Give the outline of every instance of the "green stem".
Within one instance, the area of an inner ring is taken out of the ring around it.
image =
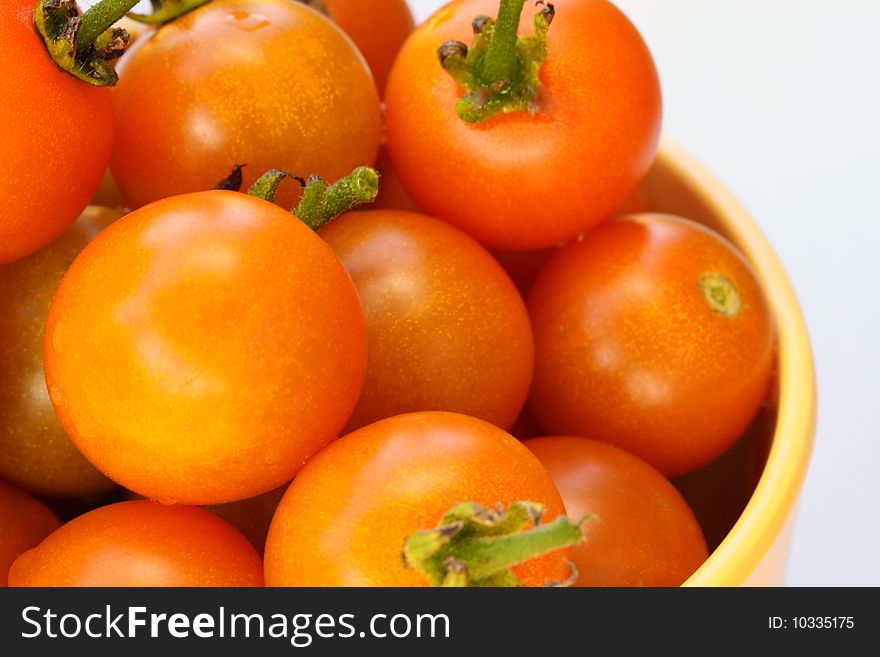
[[[306,181],[285,171],[273,170],[262,176],[251,188],[248,193],[268,201],[274,202],[278,187],[285,178],[291,178],[298,181],[303,187],[303,194],[299,204],[291,212],[316,232],[340,215],[356,207],[372,203],[378,195],[379,173],[374,169],[367,167],[359,167],[346,177],[329,186],[320,176],[312,176]]]
[[[489,85],[518,77],[520,69],[520,62],[517,51],[518,31],[525,0],[501,0],[498,16],[494,26],[494,36],[482,62],[478,75],[484,85]]]
[[[475,39],[471,48],[456,40],[441,44],[438,54],[442,67],[464,88],[465,93],[456,106],[457,114],[466,122],[477,123],[501,113],[517,111],[539,112],[540,84],[540,71],[547,56],[547,34],[555,16],[554,4],[546,3],[533,20],[534,34],[523,37],[517,36],[525,0],[500,0],[497,21],[485,16],[475,17],[473,24]]]
[[[77,53],[83,53],[93,46],[98,38],[131,10],[140,0],[100,0],[82,15],[80,19],[80,26],[77,39]]]
[[[579,544],[583,539],[581,527],[585,519],[576,524],[563,515],[548,524],[539,524],[543,506],[529,502],[516,502],[505,513],[492,511],[473,503],[459,504],[448,511],[435,529],[418,532],[408,537],[403,551],[406,563],[423,574],[433,586],[521,586],[520,582],[512,571],[513,567],[554,551]]]
[[[128,15],[132,20],[149,25],[163,25],[192,11],[210,2],[212,0],[151,0],[153,11],[148,14],[143,14],[129,13]]]

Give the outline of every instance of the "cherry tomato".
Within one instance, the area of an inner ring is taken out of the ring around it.
[[[536,250],[568,241],[612,214],[636,188],[653,161],[661,124],[661,94],[654,62],[639,33],[620,11],[604,0],[555,0],[555,17],[547,33],[547,56],[540,71],[540,92],[532,104],[533,111],[507,111],[477,123],[466,122],[455,111],[464,90],[438,64],[438,46],[453,39],[468,44],[473,40],[472,22],[478,15],[498,16],[499,0],[455,0],[418,27],[403,48],[392,71],[386,94],[387,144],[395,166],[413,200],[429,214],[451,222],[492,248],[507,250]],[[531,34],[533,17],[528,10],[521,17],[520,34]]]
[[[0,6],[0,49],[8,55],[0,63],[0,74],[4,87],[2,120],[0,124],[0,265],[26,257],[56,239],[76,220],[98,188],[110,158],[113,130],[113,113],[110,89],[93,86],[66,73],[55,64],[34,27],[33,19],[36,0],[5,0]]]
[[[775,326],[756,276],[744,257],[727,240],[696,223],[665,215],[643,215],[611,221],[587,234],[583,241],[566,247],[547,264],[527,299],[536,339],[536,372],[530,399],[530,409],[548,434],[587,436],[615,444],[640,457],[670,477],[697,469],[720,455],[743,433],[761,406],[769,387],[775,347]]]
[[[420,215],[386,210],[349,213],[322,229],[321,235],[338,255],[354,280],[364,309],[369,336],[368,372],[362,394],[348,427],[352,430],[388,416],[424,410],[454,411],[476,417],[509,429],[526,402],[533,370],[533,339],[525,304],[507,275],[486,250],[465,234],[443,222]]]
[[[28,494],[0,480],[0,587],[6,587],[9,569],[20,554],[36,546],[59,526],[58,519],[47,507]]]
[[[380,101],[369,69],[349,39],[330,20],[302,4],[288,0],[215,0],[141,37],[118,64],[120,81],[114,92],[116,130],[111,169],[130,206],[135,208],[168,196],[211,189],[237,164],[246,164],[243,181],[247,187],[269,168],[281,168],[302,176],[317,174],[328,180],[338,180],[359,165],[371,165],[377,157],[381,133]],[[278,201],[289,208],[294,203],[294,187],[283,187]]]
[[[66,275],[51,306],[47,325],[45,365],[50,395],[64,427],[89,460],[115,481],[153,500],[194,504],[223,503],[260,495],[290,480],[308,456],[339,435],[357,401],[366,371],[367,337],[363,314],[352,281],[330,248],[299,220],[272,203],[234,192],[214,191],[169,198],[136,211],[109,227],[81,253]]]
[[[366,59],[373,73],[380,93],[384,91],[389,73],[395,58],[402,45],[413,29],[415,21],[405,0],[307,0],[307,4],[317,8],[323,7],[329,17],[341,27],[353,40]]]
[[[696,518],[681,494],[661,473],[640,459],[614,446],[591,440],[569,437],[548,437],[529,440],[525,444],[549,471],[562,496],[568,514],[575,518],[593,514],[599,517],[584,526],[585,542],[573,548],[573,560],[579,574],[576,586],[680,586],[708,557],[706,543]]]
[[[263,585],[262,563],[252,545],[229,524],[200,508],[180,506],[167,506],[145,501],[129,501],[102,507],[73,520],[53,533],[37,547],[17,558],[9,573],[10,586],[29,587],[258,587]]]
[[[4,299],[4,311],[0,316],[0,414],[0,477],[27,490],[49,496],[86,496],[113,488],[115,484],[100,473],[86,460],[64,432],[50,401],[43,370],[43,336],[50,304],[62,277],[79,252],[104,228],[122,215],[120,211],[90,206],[60,239],[29,257],[0,267],[0,299]]]
[[[559,495],[545,469],[519,441],[488,423],[461,415],[431,412],[399,416],[380,421],[349,435],[320,452],[303,469],[287,491],[273,519],[266,547],[266,581],[269,586],[425,586],[426,577],[404,565],[402,551],[406,538],[419,530],[433,528],[451,506],[468,500],[491,508],[523,500],[546,504],[545,517],[550,521],[565,512]],[[517,566],[516,573],[526,585],[540,586],[551,580],[563,580],[570,574],[565,559],[571,551],[562,549]]]

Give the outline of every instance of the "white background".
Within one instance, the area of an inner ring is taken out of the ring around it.
[[[682,143],[720,177],[754,215],[780,255],[799,294],[812,337],[817,363],[820,401],[819,424],[813,460],[803,494],[789,576],[789,585],[880,585],[880,488],[877,483],[880,437],[873,415],[880,406],[880,213],[877,209],[880,135],[880,0],[617,0],[619,5],[640,28],[655,56],[665,89],[665,131]],[[439,0],[410,0],[418,18],[423,19],[443,3]]]
[[[880,2],[873,0],[620,0],[616,2],[641,30],[655,56],[665,90],[665,131],[683,144],[721,178],[755,216],[782,259],[800,297],[814,346],[819,390],[819,425],[812,463],[803,494],[788,579],[790,585],[880,585],[880,486],[878,482],[880,435],[873,416],[880,408],[880,216],[877,203],[880,187]],[[442,3],[432,0],[411,2],[421,19]]]

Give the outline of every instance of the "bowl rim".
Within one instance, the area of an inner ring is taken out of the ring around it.
[[[684,586],[736,586],[745,583],[756,570],[779,538],[794,512],[808,468],[813,446],[816,424],[816,388],[813,356],[805,321],[795,293],[777,255],[753,218],[728,189],[693,156],[674,140],[663,136],[656,161],[673,175],[687,183],[713,213],[753,266],[763,287],[777,324],[778,340],[778,414],[770,451],[758,485],[736,523],[721,543],[698,570],[685,582]]]

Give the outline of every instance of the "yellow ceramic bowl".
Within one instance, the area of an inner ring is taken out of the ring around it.
[[[779,348],[775,385],[766,409],[739,448],[727,458],[726,475],[705,477],[698,485],[705,488],[709,479],[723,482],[724,476],[735,481],[748,480],[750,469],[754,473],[742,496],[742,504],[722,528],[720,543],[705,563],[685,584],[695,586],[779,585],[783,583],[797,503],[811,453],[815,427],[816,401],[813,362],[807,331],[795,294],[777,257],[756,223],[725,187],[679,145],[665,138],[661,145],[659,157],[644,186],[644,193],[653,210],[675,214],[697,220],[718,231],[735,243],[752,263],[763,285],[778,324]],[[710,482],[708,486],[716,485],[719,501],[730,485]],[[709,506],[709,514],[721,515]]]

